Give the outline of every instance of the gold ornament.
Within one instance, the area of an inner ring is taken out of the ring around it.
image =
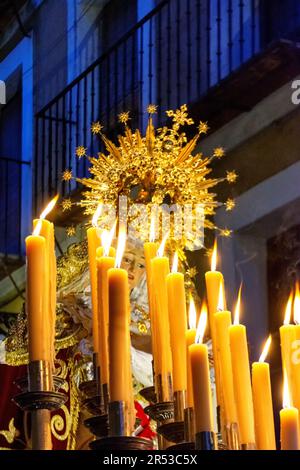
[[[76,233],[76,229],[73,225],[68,227],[67,226],[66,233],[68,237],[73,237]]]
[[[124,123],[122,124],[126,124],[130,119],[129,115],[129,111],[125,112],[123,112],[118,115],[119,122]]]
[[[208,229],[216,229],[215,225],[209,217],[214,215],[218,205],[215,192],[211,190],[222,181],[232,182],[237,177],[235,172],[228,172],[225,178],[217,178],[211,177],[211,163],[214,158],[221,158],[226,153],[222,147],[217,147],[211,157],[205,157],[197,148],[200,135],[208,132],[208,124],[200,121],[197,132],[191,140],[187,140],[186,133],[181,130],[180,126],[191,125],[195,122],[188,116],[187,106],[183,105],[177,110],[169,110],[165,113],[172,119],[172,126],[164,126],[156,130],[153,125],[152,115],[156,110],[157,106],[150,104],[147,109],[149,118],[145,136],[141,136],[140,130],[132,131],[127,125],[129,118],[129,112],[124,112],[119,115],[119,121],[125,124],[125,133],[118,137],[118,144],[114,143],[101,133],[101,137],[106,149],[106,153],[99,153],[97,157],[89,157],[91,177],[76,179],[86,188],[82,194],[82,199],[78,204],[83,208],[86,215],[93,215],[100,201],[116,208],[119,196],[128,196],[128,207],[134,203],[143,203],[147,205],[149,215],[153,204],[161,205],[162,203],[183,205],[188,204],[193,206],[201,204],[204,210],[204,227]],[[147,239],[149,227],[140,227],[140,231],[142,240]],[[186,246],[187,240],[183,238],[180,243],[182,247]]]
[[[214,152],[213,156],[217,158],[221,158],[225,155],[225,151],[223,147],[219,147],[215,149],[214,148]]]
[[[234,209],[236,204],[234,200],[230,198],[229,197],[225,204],[226,210],[226,211],[230,211]]]
[[[148,115],[149,114],[156,114],[157,112],[157,105],[151,104],[149,104],[147,108]]]
[[[91,130],[94,135],[97,134],[98,134],[102,131],[103,127],[98,120],[97,122],[93,122],[91,126]]]
[[[209,128],[208,124],[206,123],[208,122],[204,122],[200,121],[198,128],[199,132],[199,134],[206,134],[208,132]]]
[[[62,180],[65,181],[69,181],[73,178],[72,171],[67,169],[63,172],[62,176]]]
[[[226,228],[222,228],[224,229],[220,229],[220,235],[223,237],[230,237],[232,232],[232,231]]]
[[[67,211],[71,210],[72,204],[72,200],[69,198],[67,198],[63,200],[61,204],[62,210],[63,212],[67,212]]]
[[[235,183],[238,177],[235,171],[227,171],[226,176],[227,181],[230,183]]]
[[[76,149],[76,155],[79,159],[86,155],[86,148],[83,146],[78,146]]]

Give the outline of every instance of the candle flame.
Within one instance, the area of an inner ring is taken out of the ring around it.
[[[267,357],[272,340],[272,338],[271,333],[265,343],[262,353],[259,359],[259,362],[265,362],[266,357]]]
[[[290,323],[291,318],[292,310],[293,294],[291,290],[289,297],[289,298],[287,302],[285,313],[284,321],[284,325],[289,325]]]
[[[293,313],[294,317],[294,321],[298,326],[300,323],[300,293],[299,282],[297,281],[295,289],[295,293],[293,309],[294,311]]]
[[[98,220],[102,212],[103,207],[103,203],[99,203],[95,212],[92,219],[92,226],[96,228],[98,227]]]
[[[39,219],[33,231],[32,235],[34,236],[38,236],[40,233],[42,225],[42,221],[43,220]]]
[[[195,329],[196,327],[196,320],[197,316],[195,304],[192,295],[190,295],[189,310],[189,328],[191,329]]]
[[[289,388],[288,379],[286,369],[284,369],[283,372],[283,408],[288,408],[292,407],[292,403],[291,396]]]
[[[40,217],[33,231],[33,235],[35,236],[39,235],[42,227],[42,222],[53,209],[59,197],[58,193],[48,204],[45,209],[44,209],[40,215]]]
[[[172,271],[172,273],[176,273],[178,270],[178,256],[177,252],[175,252],[173,260]]]
[[[154,242],[155,240],[155,216],[152,212],[151,214],[150,227],[149,240],[150,242]]]
[[[167,240],[169,236],[169,231],[168,231],[163,238],[161,243],[157,251],[157,256],[159,257],[163,257],[164,253],[165,245]]]
[[[40,217],[41,220],[45,219],[47,216],[53,209],[56,204],[59,197],[58,193],[49,203],[41,214]]]
[[[217,240],[215,237],[214,245],[211,258],[211,271],[216,271],[217,261]]]
[[[101,236],[101,244],[103,248],[103,255],[105,256],[109,256],[109,251],[112,244],[112,242],[114,235],[116,227],[116,220],[110,231],[106,230],[106,229],[102,231]]]
[[[239,289],[238,296],[235,308],[234,323],[234,325],[238,325],[239,323],[240,312],[241,304],[241,298],[242,284],[241,284]]]
[[[202,304],[200,317],[199,320],[197,329],[196,334],[195,343],[203,343],[203,340],[206,327],[207,323],[207,308],[205,300]]]
[[[116,254],[115,267],[120,268],[123,255],[125,249],[126,241],[126,227],[123,225],[119,226],[118,242]]]
[[[217,310],[220,311],[224,311],[225,307],[224,290],[223,282],[222,281],[220,282],[219,291],[218,303]]]

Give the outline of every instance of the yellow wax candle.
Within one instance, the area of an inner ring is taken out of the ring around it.
[[[123,269],[119,268],[111,268],[108,272],[109,306],[109,363],[109,369],[110,401],[127,401],[132,387],[131,379],[128,372],[131,368],[130,359],[130,335],[129,331],[130,315],[129,299],[128,276],[127,272]]]
[[[49,274],[46,253],[46,241],[44,237],[37,235],[32,235],[27,237],[25,241],[26,247],[26,259],[27,263],[26,278],[26,305],[28,321],[29,360],[32,361],[42,360],[51,361],[50,336],[47,314],[49,306],[49,298],[44,294],[48,291],[46,287],[49,283]]]
[[[97,273],[96,252],[101,243],[99,235],[99,229],[96,227],[91,227],[87,230],[88,248],[89,266],[90,280],[91,294],[92,316],[92,328],[93,342],[94,352],[97,352],[97,345],[99,344],[98,335],[98,317],[97,313],[98,309],[97,300]]]
[[[51,334],[49,337],[50,341],[51,355],[51,359],[53,362],[54,354],[55,326],[56,314],[56,263],[55,250],[54,227],[53,223],[47,220],[43,219],[35,219],[33,222],[33,228],[35,229],[40,220],[40,235],[45,238],[46,248],[46,257],[45,261],[49,275],[49,282],[48,286],[45,286],[45,295],[48,299],[48,305],[47,310],[45,313],[47,322],[49,322],[48,327]]]
[[[191,370],[191,366],[189,358],[189,346],[190,346],[195,343],[196,332],[196,328],[192,328],[194,329],[188,329],[186,332],[186,347],[187,369],[187,408],[193,408],[194,404],[193,399],[192,376]]]
[[[214,317],[217,349],[220,369],[220,376],[222,385],[224,405],[224,412],[226,424],[237,423],[237,413],[234,392],[233,376],[231,354],[230,350],[229,329],[231,325],[231,312],[227,311],[221,311],[217,313],[216,312]]]
[[[172,391],[170,386],[172,378],[172,359],[170,341],[170,332],[168,308],[167,289],[166,278],[169,273],[169,261],[167,257],[157,256],[151,260],[151,280],[155,305],[155,319],[154,323],[155,333],[155,339],[157,347],[157,356],[155,357],[156,377],[161,376],[162,388],[163,396],[159,398],[166,401],[171,400],[171,395]]]
[[[177,272],[177,266],[178,258],[176,252],[175,255],[172,273],[168,274],[166,279],[167,283],[168,303],[170,330],[170,335],[172,355],[173,387],[174,392],[187,390],[187,378],[186,355],[186,340],[185,335],[187,327],[186,322],[186,303],[184,283],[184,275]]]
[[[196,333],[197,314],[194,301],[192,296],[190,294],[189,313],[189,328],[186,332],[186,349],[187,371],[187,408],[193,408],[194,403],[193,402],[192,377],[189,357],[189,346],[195,343]]]
[[[300,411],[300,296],[299,283],[297,282],[296,284],[294,302],[294,320],[295,324],[294,328],[295,334],[295,338],[292,344],[291,364],[292,374],[292,398],[294,406]]]
[[[299,418],[299,410],[291,405],[289,388],[286,371],[283,368],[284,374],[284,381],[283,404],[283,408],[280,412],[280,430],[281,450],[299,450],[300,448]]]
[[[189,352],[189,359],[191,366],[193,395],[195,418],[195,433],[210,431],[208,432],[213,432],[213,422],[212,403],[211,388],[208,355],[208,349],[206,345],[202,344],[206,323],[206,314],[202,313],[200,317],[198,330],[196,336],[196,344],[193,344],[188,348]]]
[[[254,415],[253,402],[251,384],[248,349],[246,331],[246,326],[239,324],[240,289],[236,310],[234,325],[229,327],[229,333],[233,375],[234,389],[238,420],[240,439],[241,444],[255,444],[255,438]]]
[[[154,325],[155,320],[154,309],[154,295],[152,291],[151,274],[151,260],[156,257],[159,244],[151,241],[144,244],[144,250],[146,270],[147,290],[148,297],[149,313],[151,328],[151,339],[152,351],[154,366],[154,370],[156,369],[155,365],[155,361],[158,356],[155,335],[156,329]]]
[[[285,408],[280,411],[280,424],[281,446],[281,450],[299,450],[300,448],[299,423],[298,425],[299,413],[297,408],[291,407],[289,408]]]
[[[223,287],[224,299],[224,304],[223,309],[225,309],[225,305],[224,280],[223,276],[221,272],[216,271],[217,261],[217,241],[215,240],[211,261],[211,271],[206,272],[205,275],[207,297],[209,316],[209,323],[211,336],[212,340],[214,361],[215,377],[216,382],[217,400],[219,405],[222,405],[221,401],[221,382],[216,337],[215,327],[214,316],[218,309],[219,295],[221,286]]]
[[[109,384],[109,368],[108,345],[108,328],[109,316],[108,293],[108,270],[114,267],[115,261],[114,254],[114,250],[109,253],[113,256],[97,257],[98,295],[98,324],[99,330],[98,335],[99,343],[96,350],[99,352],[99,359],[101,384]]]
[[[293,395],[293,388],[292,365],[292,359],[293,351],[292,346],[296,338],[296,332],[295,325],[290,324],[290,322],[292,311],[292,306],[293,296],[291,291],[286,307],[285,316],[284,320],[284,324],[279,328],[280,336],[280,341],[282,364],[283,368],[286,372],[289,389]]]
[[[259,361],[252,364],[252,379],[253,401],[254,408],[255,428],[256,446],[258,450],[276,450],[273,408],[272,399],[269,363],[264,362],[271,342],[271,335],[267,342]]]
[[[152,286],[156,309],[155,312],[155,320],[154,324],[155,330],[155,334],[157,341],[157,352],[158,354],[156,359],[157,367],[156,374],[167,374],[172,372],[172,363],[170,341],[170,332],[168,310],[167,291],[166,278],[169,273],[169,261],[167,257],[156,257],[151,260]]]
[[[39,219],[35,219],[33,222],[33,228],[39,232],[39,235],[45,239],[45,270],[47,279],[47,283],[45,284],[44,297],[44,302],[45,306],[44,313],[47,324],[49,343],[48,347],[50,348],[50,361],[53,365],[54,359],[55,334],[56,312],[56,264],[55,247],[54,224],[46,219],[47,215],[52,211],[56,204],[59,196],[57,194],[49,203],[41,214]]]

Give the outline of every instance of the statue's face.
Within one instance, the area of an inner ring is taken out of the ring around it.
[[[122,267],[127,270],[128,274],[129,285],[129,289],[131,290],[138,285],[140,281],[142,276],[145,272],[145,259],[143,249],[135,247],[135,248],[128,247],[124,254],[122,261]]]

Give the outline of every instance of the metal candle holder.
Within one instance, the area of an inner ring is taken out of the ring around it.
[[[49,361],[36,360],[38,361],[31,361],[28,366],[28,377],[27,381],[28,387],[28,391],[24,391],[26,380],[21,385],[23,391],[14,397],[14,401],[22,410],[31,412],[32,424],[32,450],[52,450],[50,419],[50,412],[59,408],[64,404],[67,399],[67,395],[54,390],[51,366]]]
[[[200,432],[196,433],[195,438],[195,449],[198,450],[218,450],[217,440],[216,438],[216,434],[213,432],[203,431],[205,432]]]
[[[185,442],[190,443],[195,441],[195,420],[194,411],[193,407],[189,407],[184,410],[184,438]]]
[[[238,424],[236,423],[232,423],[225,426],[226,445],[227,445],[228,450],[240,450],[239,434],[238,429]]]

